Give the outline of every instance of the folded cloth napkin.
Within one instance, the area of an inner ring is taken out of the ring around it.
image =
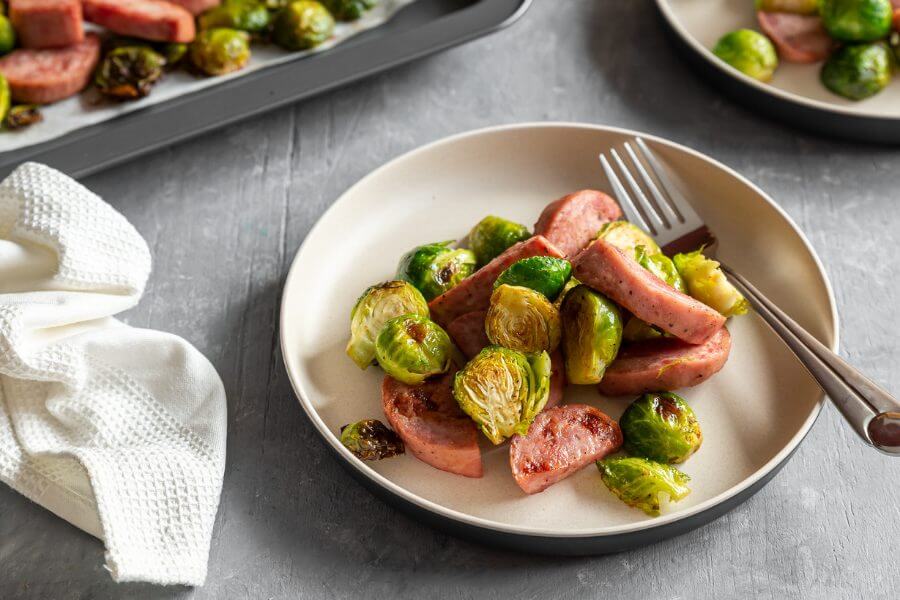
[[[138,303],[152,267],[147,243],[119,213],[77,182],[46,166],[30,163],[20,166],[0,184],[0,480],[80,528],[104,540],[107,566],[115,580],[200,585],[205,579],[212,531],[219,500],[225,463],[226,403],[222,382],[211,364],[185,340],[167,333],[129,327],[112,317]]]

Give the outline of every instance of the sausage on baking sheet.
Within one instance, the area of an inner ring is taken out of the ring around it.
[[[544,209],[534,227],[534,233],[545,237],[567,256],[574,256],[594,239],[603,224],[622,218],[622,212],[617,202],[605,193],[594,190],[582,190],[565,196],[551,203]]]
[[[10,20],[20,44],[23,48],[39,49],[71,46],[84,40],[83,20],[81,0],[10,0],[8,9]]]
[[[0,71],[8,81],[12,97],[17,102],[32,104],[46,104],[58,101],[76,94],[87,86],[99,59],[100,51],[100,40],[97,34],[86,34],[82,42],[65,48],[43,49],[18,49],[0,59]]]
[[[221,4],[221,0],[165,0],[167,1],[180,6],[184,8],[193,15],[198,15],[205,11],[215,7]]]
[[[117,34],[155,41],[185,43],[193,41],[195,34],[195,21],[193,15],[181,6],[162,0],[83,0],[84,19],[88,21],[104,27]]]

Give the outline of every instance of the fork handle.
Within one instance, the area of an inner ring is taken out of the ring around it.
[[[855,431],[866,443],[890,455],[900,456],[900,403],[893,397],[816,339],[780,309],[747,280],[726,265],[722,265],[723,270],[756,311],[786,344],[820,385]]]

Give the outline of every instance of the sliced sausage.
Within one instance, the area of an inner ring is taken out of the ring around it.
[[[446,330],[466,358],[471,359],[490,343],[486,335],[485,324],[486,311],[474,311],[458,317],[447,325]]]
[[[832,51],[834,43],[822,24],[821,18],[817,15],[804,15],[788,13],[757,11],[757,17],[762,31],[770,38],[777,48],[782,59],[789,62],[802,63],[811,63],[824,60]]]
[[[654,391],[672,391],[700,384],[722,369],[730,355],[731,337],[727,328],[723,327],[702,345],[692,345],[673,338],[661,338],[634,343],[622,349],[616,359],[608,368],[599,385],[600,393],[612,396],[631,395]]]
[[[8,81],[13,101],[32,104],[47,104],[75,95],[88,85],[100,54],[100,40],[97,34],[86,34],[82,42],[65,48],[51,49],[22,49],[14,51],[0,59],[0,71]]]
[[[489,305],[494,281],[505,269],[518,260],[534,256],[547,256],[563,258],[562,252],[542,236],[536,235],[509,248],[486,265],[448,291],[432,300],[429,304],[432,319],[445,327],[455,319],[467,313],[486,310]]]
[[[9,17],[21,46],[25,48],[37,49],[69,46],[81,42],[84,38],[82,8],[80,0],[9,0]]]
[[[195,22],[192,14],[182,7],[163,0],[83,0],[84,19],[122,35],[156,41],[185,43],[193,41],[195,34]]]
[[[178,5],[185,9],[193,15],[198,15],[205,11],[217,6],[221,4],[221,0],[165,0],[171,3]]]
[[[702,344],[724,325],[726,319],[720,313],[691,297],[676,290],[641,266],[632,258],[614,246],[601,239],[594,242],[573,259],[573,276],[616,302],[639,318],[689,343]]]
[[[897,0],[894,0],[895,4],[894,3],[894,8],[892,21],[894,29],[900,31],[900,7],[897,6],[898,3]]]
[[[549,397],[544,410],[560,405],[562,402],[567,381],[565,376],[564,359],[560,350],[558,348],[551,356],[551,367],[550,388]]]
[[[602,192],[594,190],[582,190],[563,197],[551,203],[544,209],[534,227],[534,233],[545,237],[567,256],[575,255],[595,238],[602,225],[622,217],[621,209],[615,200]]]
[[[382,387],[383,410],[391,426],[401,438],[409,451],[420,460],[438,469],[468,477],[479,478],[483,475],[482,459],[478,443],[478,431],[474,422],[462,412],[452,394],[451,386],[453,374],[451,373],[416,386],[406,385],[386,375]]]
[[[545,410],[538,414],[525,437],[517,434],[512,440],[510,450],[510,463],[514,479],[521,489],[530,495],[540,492],[584,467],[616,451],[622,446],[623,438],[618,424],[606,414],[591,406],[580,404],[571,404]]]

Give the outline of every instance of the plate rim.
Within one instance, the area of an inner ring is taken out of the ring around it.
[[[808,109],[839,114],[846,117],[879,121],[892,121],[900,123],[900,115],[876,114],[864,113],[854,110],[853,106],[839,106],[790,92],[756,80],[735,69],[728,66],[719,59],[684,28],[671,7],[672,0],[654,0],[660,13],[666,21],[669,26],[687,46],[705,61],[707,65],[713,68],[722,74],[751,87],[760,92],[789,103]]]
[[[301,407],[322,437],[347,465],[379,487],[422,509],[461,524],[513,535],[548,538],[602,538],[662,528],[706,512],[744,492],[780,466],[802,443],[823,409],[826,401],[825,391],[820,392],[815,408],[785,446],[761,467],[740,482],[717,495],[693,507],[643,521],[609,527],[563,532],[550,528],[507,525],[448,508],[405,489],[369,467],[344,447],[311,405],[298,375],[291,366],[285,341],[288,290],[292,288],[310,239],[315,236],[324,220],[343,198],[381,173],[401,162],[444,145],[452,144],[461,140],[516,130],[541,129],[577,129],[637,136],[685,152],[722,170],[748,186],[784,219],[798,237],[811,257],[826,290],[834,340],[827,346],[836,352],[839,346],[840,330],[835,295],[824,265],[807,237],[790,216],[765,192],[738,172],[717,160],[691,148],[665,138],[625,128],[587,123],[562,121],[548,121],[507,124],[474,129],[450,135],[414,148],[391,159],[368,173],[340,194],[322,214],[307,234],[295,254],[283,286],[279,318],[279,343],[283,363],[293,390]]]

